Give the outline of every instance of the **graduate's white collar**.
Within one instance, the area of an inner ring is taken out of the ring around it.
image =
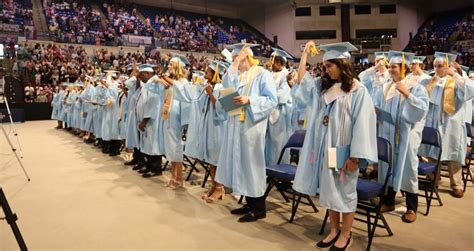
[[[240,79],[238,87],[244,86],[247,85],[247,84],[250,79],[250,84],[254,80],[256,76],[258,76],[264,69],[261,67],[256,65],[251,67],[246,71],[240,73]],[[249,75],[250,74],[252,75]]]
[[[392,78],[384,87],[384,94],[386,93],[386,100],[390,100],[390,99],[399,95],[400,95],[400,93],[396,88],[394,85],[393,87],[391,86],[396,84],[395,83]],[[418,81],[407,81],[408,77],[400,81],[405,85],[408,90],[410,90],[418,84]],[[387,92],[387,87],[388,89],[388,93],[385,92]]]
[[[356,79],[353,79],[353,85],[351,90],[347,93],[341,89],[341,83],[337,83],[323,93],[323,97],[325,101],[326,105],[332,103],[332,102],[340,97],[346,96],[351,93],[357,90],[361,86],[360,82]]]

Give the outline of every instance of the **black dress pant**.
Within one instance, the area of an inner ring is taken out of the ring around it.
[[[146,168],[151,171],[155,173],[161,173],[162,171],[161,163],[162,161],[162,156],[160,155],[146,155],[146,160],[147,158],[146,164]]]
[[[418,204],[418,194],[414,193],[411,193],[404,191],[405,195],[406,201],[407,210],[412,210],[415,212],[417,212]],[[389,186],[387,195],[386,195],[384,200],[384,204],[389,205],[394,205],[395,203],[396,192],[395,191],[394,192],[392,187],[390,187]]]
[[[247,203],[247,205],[252,211],[257,212],[265,212],[266,210],[265,200],[265,196],[257,197],[250,197],[246,196],[245,198]]]

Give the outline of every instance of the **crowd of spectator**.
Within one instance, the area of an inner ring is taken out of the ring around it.
[[[459,31],[459,32],[456,38],[457,41],[472,40],[474,40],[474,17],[471,17],[469,20],[462,22],[457,23],[456,26]]]
[[[99,10],[91,8],[90,6],[75,1],[57,0],[44,0],[44,9],[49,25],[49,31],[53,37],[54,41],[67,43],[92,44],[111,44],[114,40],[115,34],[113,28],[108,25],[106,26],[102,25],[101,14]]]
[[[137,11],[134,7],[131,12],[128,11],[124,8],[114,5],[104,3],[103,6],[104,9],[109,21],[114,29],[116,34],[131,34],[139,36],[153,36],[153,29],[151,25],[143,23],[137,15]]]
[[[17,1],[3,1],[3,8],[1,12],[0,12],[2,23],[7,24],[14,24],[26,26],[34,26],[33,21],[33,12],[31,6],[26,5],[21,3]]]
[[[198,28],[202,21],[203,20],[196,20],[192,21],[182,16],[168,15],[156,15],[153,22],[147,16],[147,23],[153,24],[157,32],[157,44],[159,47],[184,51],[210,51],[214,47],[212,43],[203,41],[198,34]]]

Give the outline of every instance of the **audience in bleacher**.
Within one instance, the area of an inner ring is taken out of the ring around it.
[[[113,29],[109,26],[103,28],[100,11],[92,8],[89,6],[72,1],[54,1],[45,1],[45,12],[49,25],[49,30],[53,37],[54,41],[67,43],[92,44],[111,44],[114,40],[115,34]]]
[[[18,1],[10,1],[12,2],[5,1],[3,4],[3,10],[0,12],[2,23],[9,24],[16,24],[22,26],[26,25],[29,26],[34,26],[33,21],[33,12],[31,6],[27,4],[23,4]]]
[[[105,12],[114,29],[117,34],[131,34],[139,36],[153,36],[153,30],[150,24],[144,24],[138,16],[135,8],[130,12],[123,8],[112,5],[107,5],[105,2],[103,6],[105,8]]]

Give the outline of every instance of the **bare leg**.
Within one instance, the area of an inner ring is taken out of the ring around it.
[[[211,165],[210,168],[211,177],[214,189],[213,189],[212,193],[209,198],[209,199],[205,200],[209,203],[211,203],[217,200],[223,199],[225,195],[224,186],[221,184],[215,181],[216,167],[216,166]]]
[[[323,241],[323,242],[327,243],[329,242],[336,237],[339,231],[340,227],[340,213],[335,211],[329,210],[328,209],[329,214],[330,224],[330,232]]]
[[[354,211],[353,213],[342,213],[343,217],[342,225],[341,230],[341,234],[340,234],[338,239],[334,245],[336,247],[342,248],[344,247],[351,236],[351,230],[355,215]]]

